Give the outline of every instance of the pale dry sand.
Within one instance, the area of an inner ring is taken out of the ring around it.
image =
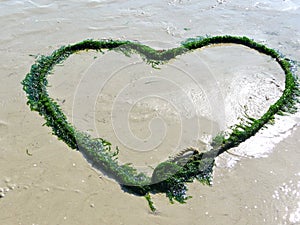
[[[292,59],[300,60],[300,50],[299,5],[294,1],[262,1],[246,3],[242,1],[203,1],[199,3],[192,1],[126,1],[19,1],[1,0],[0,5],[0,24],[2,28],[0,39],[1,80],[0,89],[0,192],[5,195],[0,201],[0,224],[10,225],[21,224],[185,224],[299,224],[300,187],[299,148],[300,141],[299,116],[281,118],[279,124],[286,124],[287,128],[248,143],[248,148],[235,151],[242,155],[248,150],[269,148],[257,141],[276,140],[265,158],[240,157],[234,166],[228,169],[228,155],[221,156],[220,163],[215,169],[213,186],[209,187],[196,183],[189,185],[189,194],[194,197],[183,205],[177,204],[171,205],[163,195],[154,195],[153,199],[158,210],[156,215],[151,213],[145,199],[122,192],[119,185],[91,167],[79,152],[73,151],[51,134],[51,129],[43,126],[44,120],[36,112],[30,112],[20,83],[35,60],[30,54],[49,54],[60,46],[90,38],[116,38],[137,40],[156,48],[169,48],[177,46],[188,37],[209,34],[213,35],[220,34],[245,35],[265,43],[272,48],[278,49]],[[196,109],[184,111],[184,105],[174,107],[163,101],[146,100],[132,108],[129,118],[133,131],[141,139],[148,137],[152,133],[146,128],[153,115],[163,116],[167,131],[164,141],[156,151],[126,151],[126,142],[117,140],[110,126],[110,106],[113,97],[118,93],[115,85],[132,84],[126,87],[134,88],[134,79],[139,80],[138,73],[121,80],[117,71],[100,94],[96,92],[90,95],[97,98],[91,115],[85,116],[84,108],[88,103],[83,83],[78,83],[83,74],[93,75],[98,71],[102,56],[95,59],[89,54],[76,55],[74,61],[70,60],[62,67],[58,67],[51,80],[50,92],[78,127],[96,135],[109,138],[113,143],[124,147],[120,155],[121,162],[134,162],[142,171],[151,172],[149,168],[178,150],[163,150],[189,145],[196,145],[199,137],[206,141],[207,136],[227,127],[222,118],[210,118],[218,110],[225,115],[228,123],[232,123],[241,112],[241,108],[227,109],[228,105],[234,105],[234,94],[237,102],[244,104],[243,99],[235,92],[232,83],[243,84],[248,82],[247,74],[274,75],[276,82],[264,89],[259,83],[262,78],[258,76],[248,81],[257,82],[258,95],[249,95],[256,100],[247,104],[253,114],[257,114],[280,93],[282,74],[265,58],[258,58],[257,54],[246,50],[244,63],[239,63],[243,49],[232,50],[226,46],[222,50],[208,49],[199,53],[201,58],[196,67],[188,65],[184,71],[201,67],[204,74],[223,75],[210,84],[221,83],[219,89],[224,97],[219,106],[211,103],[218,99],[207,85],[198,91],[184,92],[187,96],[194,97],[194,101],[203,103]],[[187,112],[199,112],[202,126],[198,136],[189,131],[178,145],[178,130],[180,125],[199,120]],[[185,74],[173,68],[182,68],[195,57],[187,56],[163,72],[159,76],[172,74],[176,77]],[[187,100],[178,98],[176,88],[171,92],[162,90],[163,100],[172,99],[180,103]],[[131,92],[123,92],[119,99],[121,107],[114,110],[126,109]],[[144,81],[144,90],[151,85],[155,90],[164,89],[155,79]],[[125,58],[113,63],[108,56],[108,65],[119,67],[121,61],[131,65],[136,58]],[[138,65],[127,70],[144,71],[150,74],[152,69]],[[257,103],[262,100],[260,93],[268,94],[271,99]],[[160,124],[155,122],[151,128],[160,132]],[[185,76],[181,84],[194,84]],[[229,92],[233,95],[233,102],[225,99]],[[191,120],[181,120],[182,115],[177,112],[186,113],[183,117]],[[226,68],[228,62],[232,61],[232,67]],[[252,142],[258,142],[262,146],[255,146]],[[160,104],[159,109],[154,108],[155,104]],[[32,157],[26,154],[27,148]],[[90,122],[93,126],[89,131]]]

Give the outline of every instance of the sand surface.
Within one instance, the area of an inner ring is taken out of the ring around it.
[[[300,61],[300,5],[296,0],[276,1],[164,1],[73,1],[31,1],[1,0],[0,5],[0,62],[0,196],[0,224],[10,225],[21,224],[29,225],[56,224],[193,224],[300,224],[300,186],[299,147],[300,143],[299,114],[276,118],[275,125],[268,128],[230,152],[236,155],[225,154],[220,157],[214,170],[213,186],[207,187],[196,182],[189,185],[189,195],[194,196],[185,204],[170,204],[165,196],[158,194],[152,196],[158,210],[156,214],[151,213],[145,199],[123,192],[118,184],[93,168],[79,152],[73,151],[51,134],[50,128],[43,126],[44,120],[26,105],[26,96],[20,84],[36,59],[29,55],[49,54],[60,46],[86,39],[109,38],[127,40],[136,40],[157,49],[176,47],[187,38],[207,35],[244,35],[278,50],[290,58]],[[95,52],[82,52],[71,57],[61,66],[57,66],[50,80],[49,94],[58,101],[69,120],[79,129],[87,132],[96,137],[104,137],[120,148],[119,160],[124,163],[131,162],[141,171],[151,174],[153,167],[185,147],[194,146],[204,150],[212,136],[234,124],[245,111],[254,116],[260,116],[269,105],[276,100],[283,90],[283,74],[276,63],[269,58],[241,46],[224,45],[211,47],[181,56],[156,70],[147,65],[137,56],[127,57],[117,52],[109,52],[103,55]]]

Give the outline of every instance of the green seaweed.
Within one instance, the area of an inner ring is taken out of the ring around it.
[[[27,95],[28,100],[27,103],[32,111],[36,111],[47,121],[43,124],[52,128],[52,133],[67,144],[70,148],[78,150],[84,154],[84,156],[90,160],[94,166],[100,169],[119,183],[124,190],[141,196],[145,196],[152,211],[156,211],[149,193],[165,193],[171,202],[177,201],[183,203],[189,198],[186,194],[187,188],[186,183],[193,182],[194,178],[204,184],[211,184],[212,174],[215,158],[232,147],[235,147],[257,133],[261,129],[267,125],[273,123],[275,115],[282,115],[288,113],[294,113],[297,109],[295,105],[299,100],[300,93],[297,79],[293,72],[296,64],[292,61],[285,58],[278,52],[252,40],[246,37],[226,36],[202,37],[192,38],[182,43],[180,47],[161,51],[155,50],[150,47],[135,42],[127,41],[105,40],[87,40],[71,45],[63,46],[48,56],[37,56],[35,64],[32,65],[30,71],[22,82],[23,88]],[[58,104],[49,96],[47,91],[48,83],[47,78],[51,73],[55,65],[61,64],[71,55],[79,51],[88,50],[95,50],[103,53],[103,50],[113,50],[121,52],[128,56],[135,53],[140,55],[145,61],[154,67],[167,62],[171,59],[182,54],[210,45],[223,43],[241,44],[273,58],[280,66],[285,74],[285,88],[280,98],[273,104],[269,108],[265,114],[260,118],[252,118],[246,115],[245,120],[231,128],[231,132],[227,133],[221,133],[214,138],[211,151],[202,153],[196,152],[182,164],[181,159],[163,161],[155,168],[151,178],[139,172],[130,164],[119,165],[117,158],[118,150],[112,151],[110,143],[102,138],[92,138],[87,134],[78,130],[69,122]]]
[[[212,140],[211,142],[211,146],[214,148],[217,148],[223,145],[221,144],[224,144],[226,139],[226,133],[223,131],[222,131],[216,135]]]
[[[145,196],[146,201],[147,200],[149,207],[152,212],[155,212],[156,210],[156,209],[152,200],[151,201],[151,197],[149,193],[148,192]]]

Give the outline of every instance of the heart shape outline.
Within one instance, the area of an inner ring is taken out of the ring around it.
[[[182,203],[189,197],[185,196],[187,188],[185,183],[192,182],[195,178],[203,183],[210,184],[211,176],[215,158],[232,147],[235,147],[257,133],[260,129],[273,121],[276,114],[283,115],[286,113],[293,113],[297,111],[295,104],[299,101],[300,92],[297,78],[293,73],[294,62],[284,57],[278,52],[252,40],[246,37],[232,36],[227,35],[223,36],[219,36],[200,38],[192,38],[182,43],[180,47],[166,50],[155,50],[148,46],[139,43],[128,41],[106,40],[87,40],[71,45],[63,46],[48,56],[39,56],[35,63],[31,67],[30,71],[22,82],[23,88],[27,95],[28,100],[27,103],[32,111],[36,111],[47,120],[44,124],[52,128],[52,133],[65,142],[69,147],[80,151],[99,168],[117,181],[125,190],[135,194],[145,196],[149,204],[151,210],[155,212],[155,208],[149,194],[158,192],[165,193],[172,203],[173,199]],[[179,165],[180,157],[173,160],[160,163],[155,169],[151,178],[142,173],[138,173],[135,168],[127,164],[119,165],[116,158],[118,151],[112,151],[110,143],[100,137],[96,139],[78,130],[70,124],[57,103],[48,95],[47,88],[48,82],[46,78],[57,64],[61,63],[71,55],[79,51],[88,50],[94,50],[102,52],[102,49],[111,50],[121,50],[126,56],[135,53],[140,55],[144,60],[155,68],[160,64],[168,62],[171,59],[183,54],[209,45],[222,43],[239,44],[253,49],[274,59],[280,66],[284,72],[285,76],[285,88],[280,98],[273,104],[272,104],[264,115],[258,119],[247,117],[246,122],[234,125],[231,132],[227,138],[223,136],[219,136],[217,142],[218,142],[212,150],[202,153],[197,152],[192,149],[193,155],[184,165]]]

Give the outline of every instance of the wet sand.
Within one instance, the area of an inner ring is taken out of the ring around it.
[[[94,169],[79,152],[73,151],[51,134],[51,129],[42,125],[45,120],[26,106],[26,98],[20,83],[36,59],[28,55],[49,54],[62,45],[76,42],[89,38],[107,38],[137,40],[154,48],[170,48],[178,46],[184,39],[201,35],[245,35],[276,49],[295,60],[300,60],[300,48],[299,5],[294,1],[260,1],[253,3],[222,1],[203,1],[199,3],[191,1],[142,1],[138,2],[98,1],[38,1],[0,1],[0,22],[2,29],[0,37],[1,80],[0,85],[0,190],[4,197],[0,199],[0,224],[13,224],[296,224],[300,222],[299,209],[300,168],[298,164],[299,154],[299,115],[280,117],[275,125],[232,152],[242,156],[238,157],[227,154],[221,156],[214,171],[213,185],[209,187],[197,183],[189,184],[189,193],[193,198],[183,205],[177,204],[171,205],[163,195],[153,195],[153,199],[158,210],[156,214],[151,213],[144,198],[131,195],[122,191],[119,185]],[[59,102],[70,120],[80,128],[96,136],[105,137],[124,149],[120,154],[120,162],[134,162],[141,170],[151,173],[151,168],[183,147],[191,145],[204,147],[210,136],[234,123],[243,110],[244,96],[255,100],[246,102],[251,114],[257,115],[280,94],[282,87],[282,73],[266,58],[260,58],[250,51],[224,46],[222,50],[207,49],[181,59],[162,69],[160,73],[144,80],[140,79],[156,71],[141,64],[132,64],[141,61],[138,57],[116,59],[114,54],[94,57],[93,53],[80,53],[57,69],[50,81],[49,93]],[[101,93],[97,88],[86,93],[83,81],[92,84],[84,75],[102,74],[99,66],[102,61],[116,68],[106,72],[114,78],[106,81]],[[135,139],[127,143],[132,137],[120,136],[126,132],[115,133],[110,121],[124,121],[122,109],[131,109],[128,117]],[[144,90],[158,90],[161,96],[153,99],[144,99],[138,103],[134,102],[138,97],[134,88],[142,80],[142,94],[150,94]],[[95,98],[90,116],[86,115],[87,95]],[[199,67],[206,79],[192,82],[190,78],[197,77],[194,73]],[[175,74],[167,78],[166,86],[171,81],[182,85],[168,86],[166,92],[161,77]],[[247,84],[250,89],[257,87],[257,92],[239,92],[234,89],[244,90],[242,84]],[[210,85],[219,84],[220,95],[215,96]],[[150,134],[160,132],[165,127],[164,139]],[[152,118],[162,118],[164,126],[160,119],[147,128]],[[196,122],[200,128],[196,132],[189,132]],[[147,140],[140,150],[134,144]],[[222,112],[220,118],[216,118],[216,109]],[[118,71],[121,64],[130,66]],[[211,81],[207,79],[212,73],[215,79]],[[263,81],[272,81],[265,85],[258,85]],[[216,108],[214,102],[220,102],[220,109]],[[268,95],[268,101],[263,101],[264,94]],[[201,87],[192,85],[207,82]],[[242,64],[236,61],[241,58],[245,59]],[[224,66],[232,61],[230,69]],[[124,78],[119,79],[120,74],[125,74]],[[121,106],[112,105],[118,101]],[[194,108],[190,101],[198,105]],[[151,149],[152,139],[155,147]],[[133,70],[138,72],[130,74]]]

